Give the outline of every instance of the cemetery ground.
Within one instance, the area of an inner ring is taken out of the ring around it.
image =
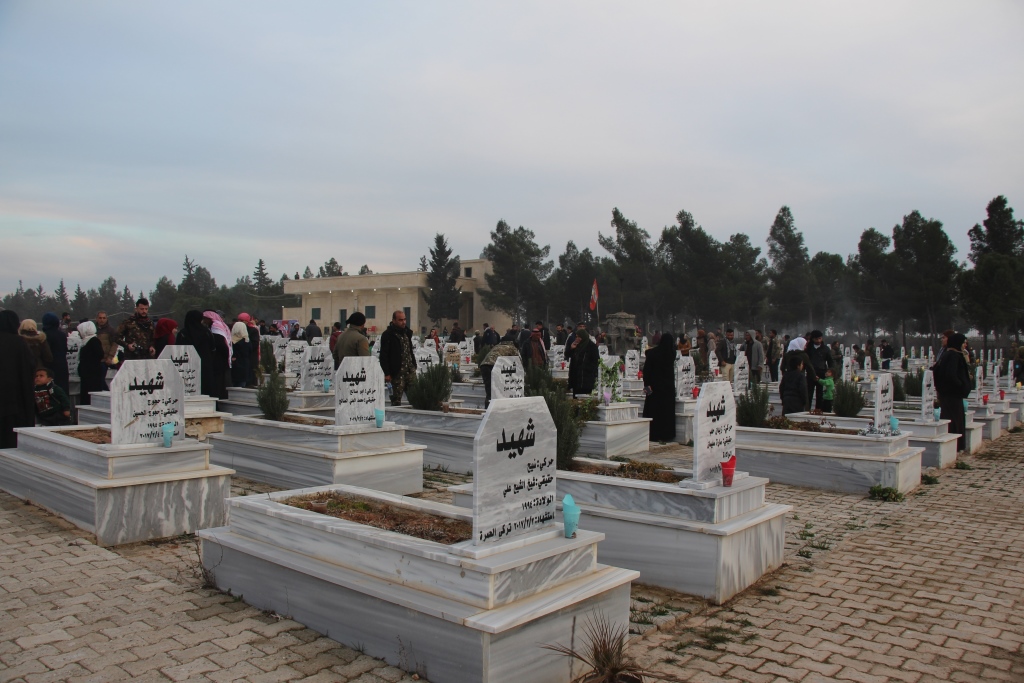
[[[666,681],[1024,681],[1024,518],[1024,431],[998,439],[956,469],[927,472],[935,478],[901,502],[882,502],[860,496],[769,484],[768,500],[795,506],[787,520],[786,565],[723,606],[634,584],[629,651]],[[359,643],[337,643],[281,615],[261,612],[237,598],[206,588],[192,535],[107,549],[92,544],[86,534],[56,516],[0,493],[0,681],[99,680],[394,681],[415,680],[411,674],[359,653]],[[424,498],[451,500],[446,487],[468,481],[465,474],[429,469],[424,472]],[[642,459],[689,465],[690,448],[655,446]],[[247,495],[276,489],[235,477],[231,495]]]

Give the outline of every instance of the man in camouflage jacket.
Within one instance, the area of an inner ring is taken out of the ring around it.
[[[155,350],[153,346],[153,339],[154,329],[152,321],[148,316],[149,302],[146,298],[140,298],[136,303],[136,312],[119,326],[116,335],[116,343],[124,348],[124,359],[129,360],[148,359],[155,356]]]

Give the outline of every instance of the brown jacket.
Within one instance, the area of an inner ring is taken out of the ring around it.
[[[336,370],[340,366],[341,362],[345,357],[364,356],[369,356],[370,352],[368,340],[366,336],[356,327],[350,325],[337,339],[333,352],[334,361]]]

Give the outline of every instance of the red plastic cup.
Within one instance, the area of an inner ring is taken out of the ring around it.
[[[699,396],[700,390],[697,386],[692,389],[692,395],[693,399],[695,399]]]
[[[989,400],[989,396],[990,395],[986,394],[982,396],[983,404],[986,406]]]
[[[1005,400],[1005,390],[1000,390],[999,393],[1000,401]]]
[[[723,486],[728,487],[732,487],[736,465],[736,459],[735,455],[730,458],[730,460],[722,463],[722,468]]]

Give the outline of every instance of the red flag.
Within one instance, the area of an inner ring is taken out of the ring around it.
[[[592,291],[590,303],[590,310],[595,310],[598,300],[598,287],[596,278],[595,277],[592,287]]]

